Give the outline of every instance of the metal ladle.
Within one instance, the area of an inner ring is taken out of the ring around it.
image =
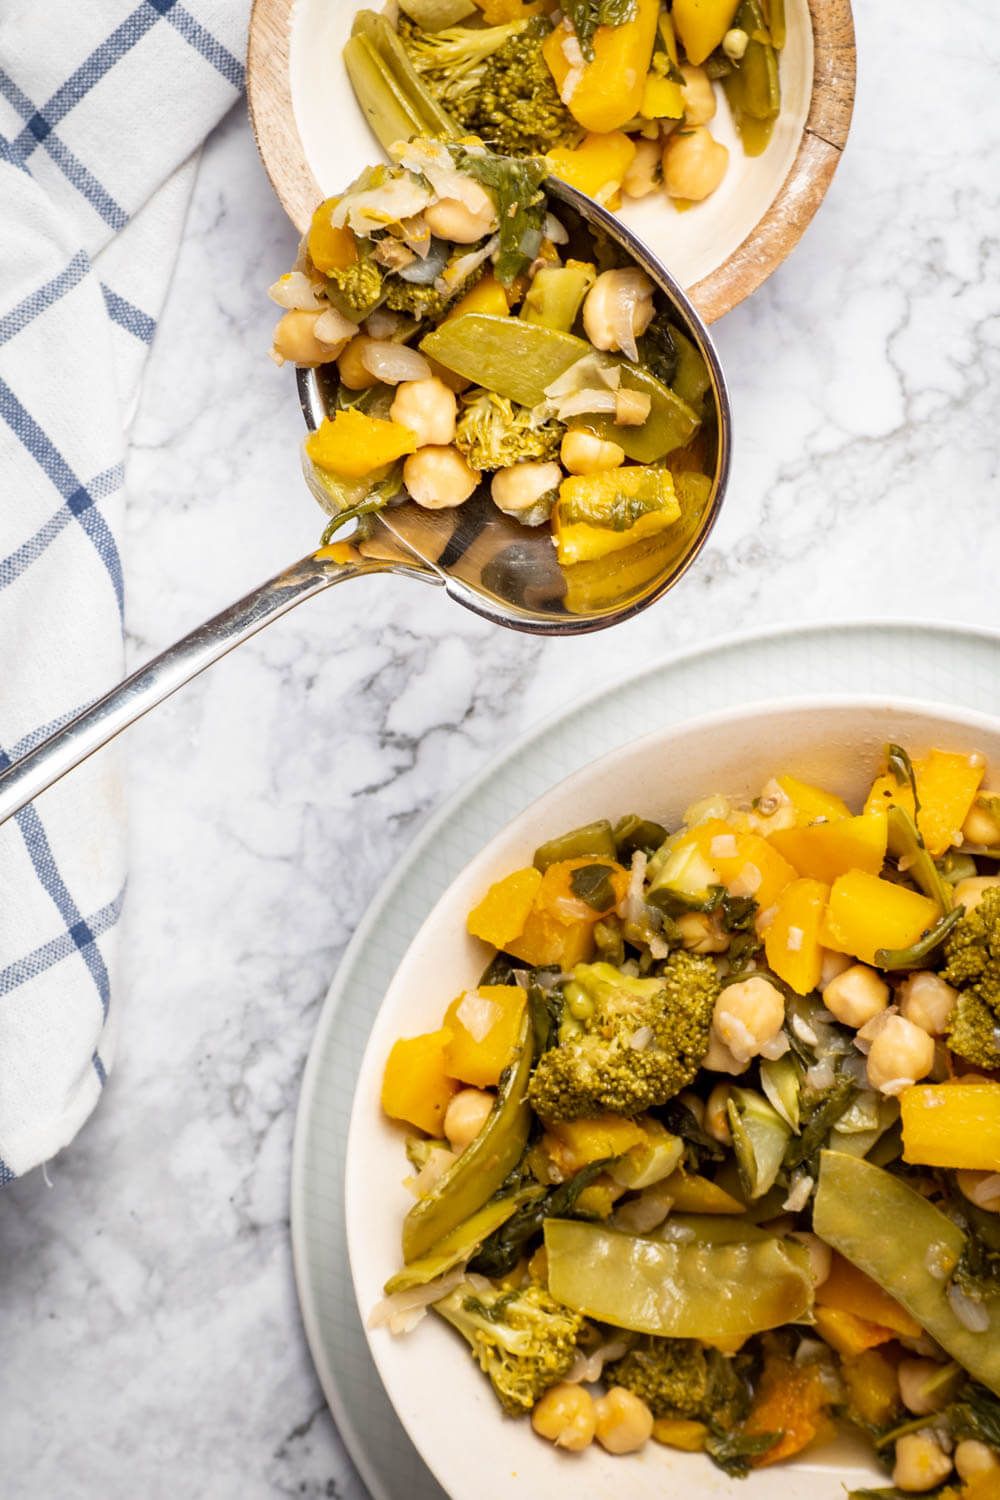
[[[551,178],[545,184],[571,234],[596,228],[622,248],[651,278],[707,364],[715,410],[713,487],[702,513],[641,544],[600,564],[578,564],[576,571],[595,568],[581,607],[579,583],[572,586],[558,564],[548,528],[525,528],[495,509],[485,487],[458,509],[430,511],[408,502],[365,517],[351,537],[301,559],[155,656],[0,774],[0,824],[200,672],[304,600],[351,578],[387,572],[443,586],[454,601],[499,625],[536,634],[571,635],[607,628],[631,617],[661,597],[683,575],[701,549],[721,506],[729,473],[731,412],[722,369],[707,331],[681,288],[642,242],[601,206],[571,187]],[[307,426],[315,429],[328,410],[329,381],[336,378],[336,365],[298,371],[299,394]]]

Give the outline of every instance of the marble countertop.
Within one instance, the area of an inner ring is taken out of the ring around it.
[[[298,1317],[289,1256],[288,1181],[295,1098],[318,1011],[344,944],[385,872],[429,811],[524,727],[577,694],[684,644],[779,621],[895,616],[997,624],[1000,301],[998,38],[990,0],[962,0],[942,34],[940,9],[916,0],[902,25],[893,7],[859,0],[860,89],[851,142],[823,209],[788,264],[715,330],[735,403],[736,453],[730,499],[704,556],[667,602],[608,635],[547,642],[499,631],[406,580],[361,580],[291,614],[131,731],[127,739],[131,850],[118,1061],[99,1112],[49,1170],[13,1184],[0,1200],[0,1491],[6,1500],[208,1496],[215,1500],[357,1494],[310,1364]],[[151,357],[129,463],[129,649],[136,662],[313,545],[318,522],[298,474],[299,415],[290,376],[264,359],[273,315],[261,291],[291,259],[294,237],[270,193],[240,109],[206,146],[178,266]]]

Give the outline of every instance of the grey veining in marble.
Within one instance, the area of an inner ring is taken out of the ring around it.
[[[900,7],[859,0],[860,93],[851,143],[825,206],[792,259],[716,332],[734,395],[737,447],[729,505],[700,564],[663,605],[609,635],[546,643],[493,630],[431,590],[384,578],[359,582],[305,605],[128,734],[131,860],[119,1061],[98,1114],[43,1178],[36,1173],[0,1194],[0,1493],[4,1500],[121,1500],[162,1496],[241,1500],[357,1494],[312,1372],[296,1313],[288,1233],[289,1156],[298,1083],[320,1004],[342,948],[376,886],[426,813],[524,726],[594,685],[679,645],[774,621],[896,614],[997,624],[1000,355],[1000,109],[996,89],[1000,37],[991,0],[962,0],[946,13],[924,0]],[[298,476],[300,421],[290,376],[264,359],[272,316],[262,290],[289,262],[294,242],[259,168],[242,112],[235,112],[206,147],[174,281],[151,358],[130,459],[129,616],[131,658],[136,661],[314,544],[319,520]]]

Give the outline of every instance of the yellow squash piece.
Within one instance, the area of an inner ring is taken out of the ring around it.
[[[681,85],[655,72],[649,72],[644,86],[640,113],[645,119],[654,120],[663,118],[678,119],[683,115],[685,106]]]
[[[433,1136],[440,1136],[443,1132],[443,1120],[449,1101],[460,1085],[448,1074],[445,1059],[445,1051],[452,1038],[452,1032],[447,1027],[434,1032],[397,1040],[391,1050],[385,1066],[381,1095],[382,1108],[387,1115],[415,1126]]]
[[[939,914],[937,903],[913,891],[861,871],[852,871],[834,880],[820,936],[824,946],[853,956],[868,964],[874,964],[877,950],[905,948],[914,943],[933,925]]]
[[[985,763],[981,757],[931,750],[927,756],[913,762],[920,807],[918,825],[931,857],[939,858],[954,841],[971,808],[985,771]],[[890,773],[876,778],[866,803],[865,812],[895,803],[913,815],[913,797],[908,785],[900,786]]]
[[[720,43],[731,26],[740,0],[674,0],[672,11],[673,25],[690,63],[697,66],[704,62]]]
[[[680,1169],[664,1180],[664,1192],[672,1198],[672,1212],[696,1214],[744,1214],[747,1206],[710,1180],[697,1174],[689,1174]]]
[[[447,314],[445,321],[470,313],[483,313],[506,317],[511,313],[507,294],[498,280],[492,274],[482,278],[473,288],[457,301]]]
[[[566,1177],[571,1176],[589,1163],[623,1155],[635,1147],[642,1147],[646,1142],[646,1134],[641,1126],[632,1120],[608,1113],[562,1122],[549,1122],[542,1142],[548,1155]]]
[[[919,1338],[921,1327],[905,1308],[887,1293],[871,1278],[838,1253],[834,1251],[830,1274],[816,1290],[816,1305],[848,1312],[864,1321],[890,1330],[895,1334],[910,1338]]]
[[[752,1461],[754,1468],[765,1467],[800,1452],[818,1438],[833,1434],[828,1410],[833,1398],[827,1387],[820,1365],[813,1363],[801,1364],[771,1349],[767,1350],[763,1368],[743,1430],[747,1434],[781,1433],[778,1442]]]
[[[774,904],[780,894],[796,877],[798,872],[774,845],[772,840],[750,832],[735,832],[729,824],[720,819],[711,819],[691,830],[700,853],[718,872],[721,883],[733,894],[752,895],[762,911]]]
[[[679,513],[667,510],[653,511],[642,516],[630,527],[620,531],[607,527],[594,526],[584,522],[568,523],[561,520],[557,503],[553,516],[553,530],[559,564],[563,566],[596,561],[615,554],[645,539],[661,533],[677,519]],[[628,473],[627,469],[618,472]]]
[[[653,1425],[652,1436],[654,1440],[664,1445],[686,1452],[697,1452],[703,1450],[709,1435],[709,1429],[705,1424],[692,1420],[664,1417],[656,1420]]]
[[[870,1427],[885,1427],[901,1411],[897,1370],[898,1361],[879,1348],[871,1348],[842,1362],[840,1374],[847,1391],[849,1412]]]
[[[417,451],[416,435],[408,428],[396,422],[366,415],[352,408],[338,411],[332,419],[324,418],[319,428],[306,439],[305,447],[307,455],[318,467],[346,478],[360,479],[404,456]]]
[[[632,20],[616,26],[599,26],[593,38],[594,57],[592,61],[579,62],[579,44],[571,28],[562,24],[551,32],[542,45],[543,55],[563,100],[572,115],[585,130],[602,134],[617,130],[635,117],[639,112],[656,34],[660,0],[638,0]]]
[[[316,269],[324,273],[337,269],[345,269],[357,262],[358,256],[355,237],[348,227],[334,227],[331,222],[331,216],[340,199],[331,197],[318,206],[313,215],[307,239],[307,246],[309,257]]]
[[[593,928],[604,913],[597,912],[573,893],[571,883],[572,873],[578,868],[596,863],[607,864],[612,871],[611,879],[616,905],[627,890],[629,875],[622,867],[610,861],[586,858],[553,862],[543,874],[522,932],[506,944],[506,950],[532,966],[557,964],[566,971],[577,963],[589,961],[594,951]]]
[[[496,1086],[503,1070],[510,1061],[519,1032],[521,1016],[526,1002],[526,993],[519,985],[480,985],[477,990],[457,997],[447,1009],[443,1026],[451,1032],[451,1039],[444,1048],[444,1062],[449,1075],[462,1082],[482,1088]]]
[[[949,1168],[1000,1172],[1000,1082],[965,1084],[960,1083],[916,1085],[904,1090],[900,1096],[904,1160],[911,1163]]]
[[[619,130],[604,134],[589,133],[577,147],[557,147],[547,154],[546,160],[552,175],[605,204],[619,191],[624,177],[636,154],[636,146],[629,136]]]
[[[821,819],[830,822],[851,817],[849,808],[839,797],[822,789],[801,781],[791,775],[785,774],[776,778],[779,785],[791,802],[795,811],[797,823],[806,825]]]
[[[822,968],[823,950],[819,935],[829,895],[829,887],[820,881],[804,878],[790,882],[779,896],[775,916],[765,932],[765,951],[770,968],[798,994],[807,995],[818,986]]]
[[[510,941],[520,936],[523,931],[542,880],[541,873],[532,866],[512,873],[490,886],[485,896],[467,916],[467,929],[470,934],[500,949],[505,949]]]
[[[889,1341],[895,1337],[892,1330],[884,1326],[871,1323],[846,1310],[824,1306],[815,1306],[814,1319],[816,1330],[827,1343],[845,1358],[852,1358]]]
[[[801,875],[830,884],[840,875],[856,869],[878,876],[885,861],[887,838],[887,820],[884,812],[874,812],[867,815],[779,830],[770,835],[770,842],[795,868]]]

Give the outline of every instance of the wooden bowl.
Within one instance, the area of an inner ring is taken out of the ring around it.
[[[846,143],[855,98],[856,56],[850,0],[786,0],[788,39],[782,58],[783,108],[771,143],[759,159],[744,157],[726,110],[721,108],[711,128],[731,148],[730,168],[722,185],[710,199],[681,215],[661,193],[627,204],[621,216],[675,274],[707,323],[715,320],[756,290],[793,249],[822,201]],[[366,3],[376,9],[381,0],[255,0],[251,18],[248,57],[248,93],[251,121],[262,160],[276,194],[299,231],[306,229],[317,202],[344,186],[381,153],[356,104],[340,55],[356,10]]]

